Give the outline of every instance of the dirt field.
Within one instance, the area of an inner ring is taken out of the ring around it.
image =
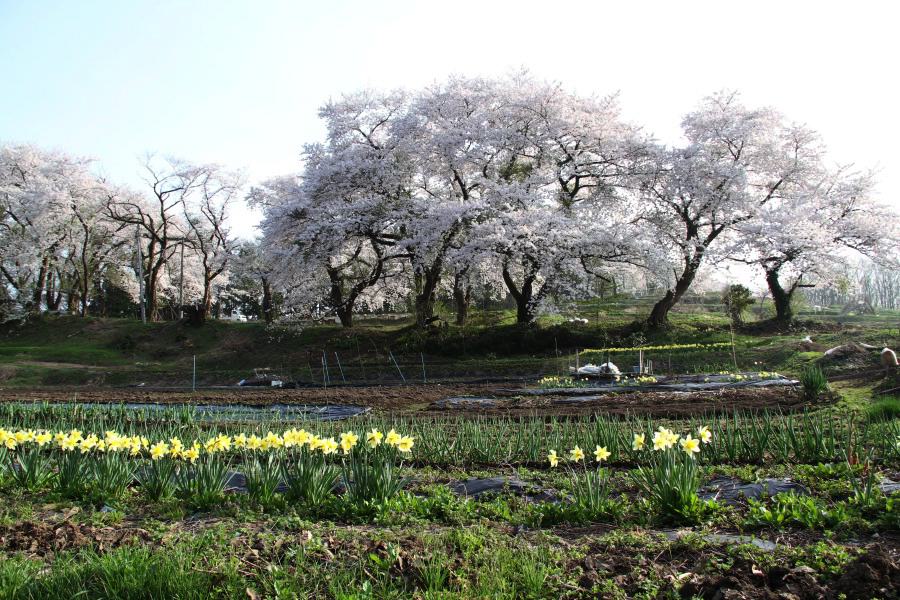
[[[0,389],[0,402],[72,402],[190,404],[238,404],[256,406],[275,404],[350,404],[366,406],[382,412],[411,412],[429,416],[445,414],[524,415],[532,414],[571,415],[591,413],[638,414],[676,417],[726,410],[782,409],[789,412],[809,407],[796,390],[767,388],[753,389],[733,389],[714,392],[650,392],[619,394],[604,394],[587,399],[580,399],[569,396],[533,396],[519,395],[507,385],[427,385],[292,389],[222,389],[190,391],[170,391],[130,388],[125,389],[87,388]],[[451,408],[437,408],[431,404],[450,397],[494,398],[493,407],[467,403]]]

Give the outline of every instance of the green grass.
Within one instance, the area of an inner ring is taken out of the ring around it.
[[[872,421],[878,422],[883,421],[890,421],[900,419],[900,397],[894,396],[882,396],[873,401],[866,409],[867,416]]]
[[[193,600],[218,598],[223,591],[235,597],[240,589],[237,574],[233,572],[229,579],[226,568],[214,575],[194,567],[199,563],[208,562],[211,557],[194,548],[183,547],[155,550],[145,547],[124,547],[105,553],[86,551],[63,555],[56,559],[49,570],[39,561],[13,557],[0,562],[0,594],[3,598],[29,600],[65,600],[73,598],[100,599],[150,599],[173,598]]]

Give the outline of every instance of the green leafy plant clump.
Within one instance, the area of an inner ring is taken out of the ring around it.
[[[819,399],[822,394],[828,390],[828,382],[826,377],[821,368],[817,365],[811,365],[804,368],[800,374],[800,380],[805,398],[809,401],[815,401]]]

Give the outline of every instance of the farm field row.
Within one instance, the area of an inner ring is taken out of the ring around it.
[[[849,598],[889,597],[897,590],[898,512],[893,494],[900,476],[897,421],[877,421],[831,409],[794,415],[740,414],[684,420],[632,418],[396,418],[377,414],[334,423],[209,423],[175,412],[135,420],[126,413],[64,409],[30,410],[5,408],[3,474],[0,484],[6,501],[0,512],[0,549],[7,555],[0,572],[3,597],[67,597],[75,589],[94,596],[143,597],[134,590],[153,590],[157,597],[331,597],[335,598],[480,597],[689,597],[733,590],[751,596],[792,593],[801,598],[843,593]]]

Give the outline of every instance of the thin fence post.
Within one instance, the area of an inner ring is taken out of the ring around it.
[[[560,357],[557,338],[555,336],[554,339],[555,354],[554,356],[557,369],[557,374],[560,378],[561,376]]]
[[[425,368],[424,354],[420,352],[421,363],[422,367],[422,371],[423,383],[427,384],[426,367]]]
[[[321,361],[322,365],[323,382],[323,386],[327,389],[328,381],[328,374],[326,356],[323,349]]]
[[[357,348],[358,360],[359,362],[363,380],[367,382],[367,378],[363,361],[361,355],[359,340],[357,336],[355,339]]]
[[[337,351],[335,351],[335,355],[337,364],[338,365],[342,380],[342,382],[346,383],[346,379],[341,365]]]
[[[390,357],[398,371],[402,380],[404,384],[406,384],[406,380],[391,350],[389,350],[389,353]]]
[[[733,323],[730,327],[731,343],[732,353],[735,370],[738,371],[738,362],[737,364],[735,345]]]
[[[193,355],[193,365],[192,386],[192,391],[196,391],[196,355]]]

